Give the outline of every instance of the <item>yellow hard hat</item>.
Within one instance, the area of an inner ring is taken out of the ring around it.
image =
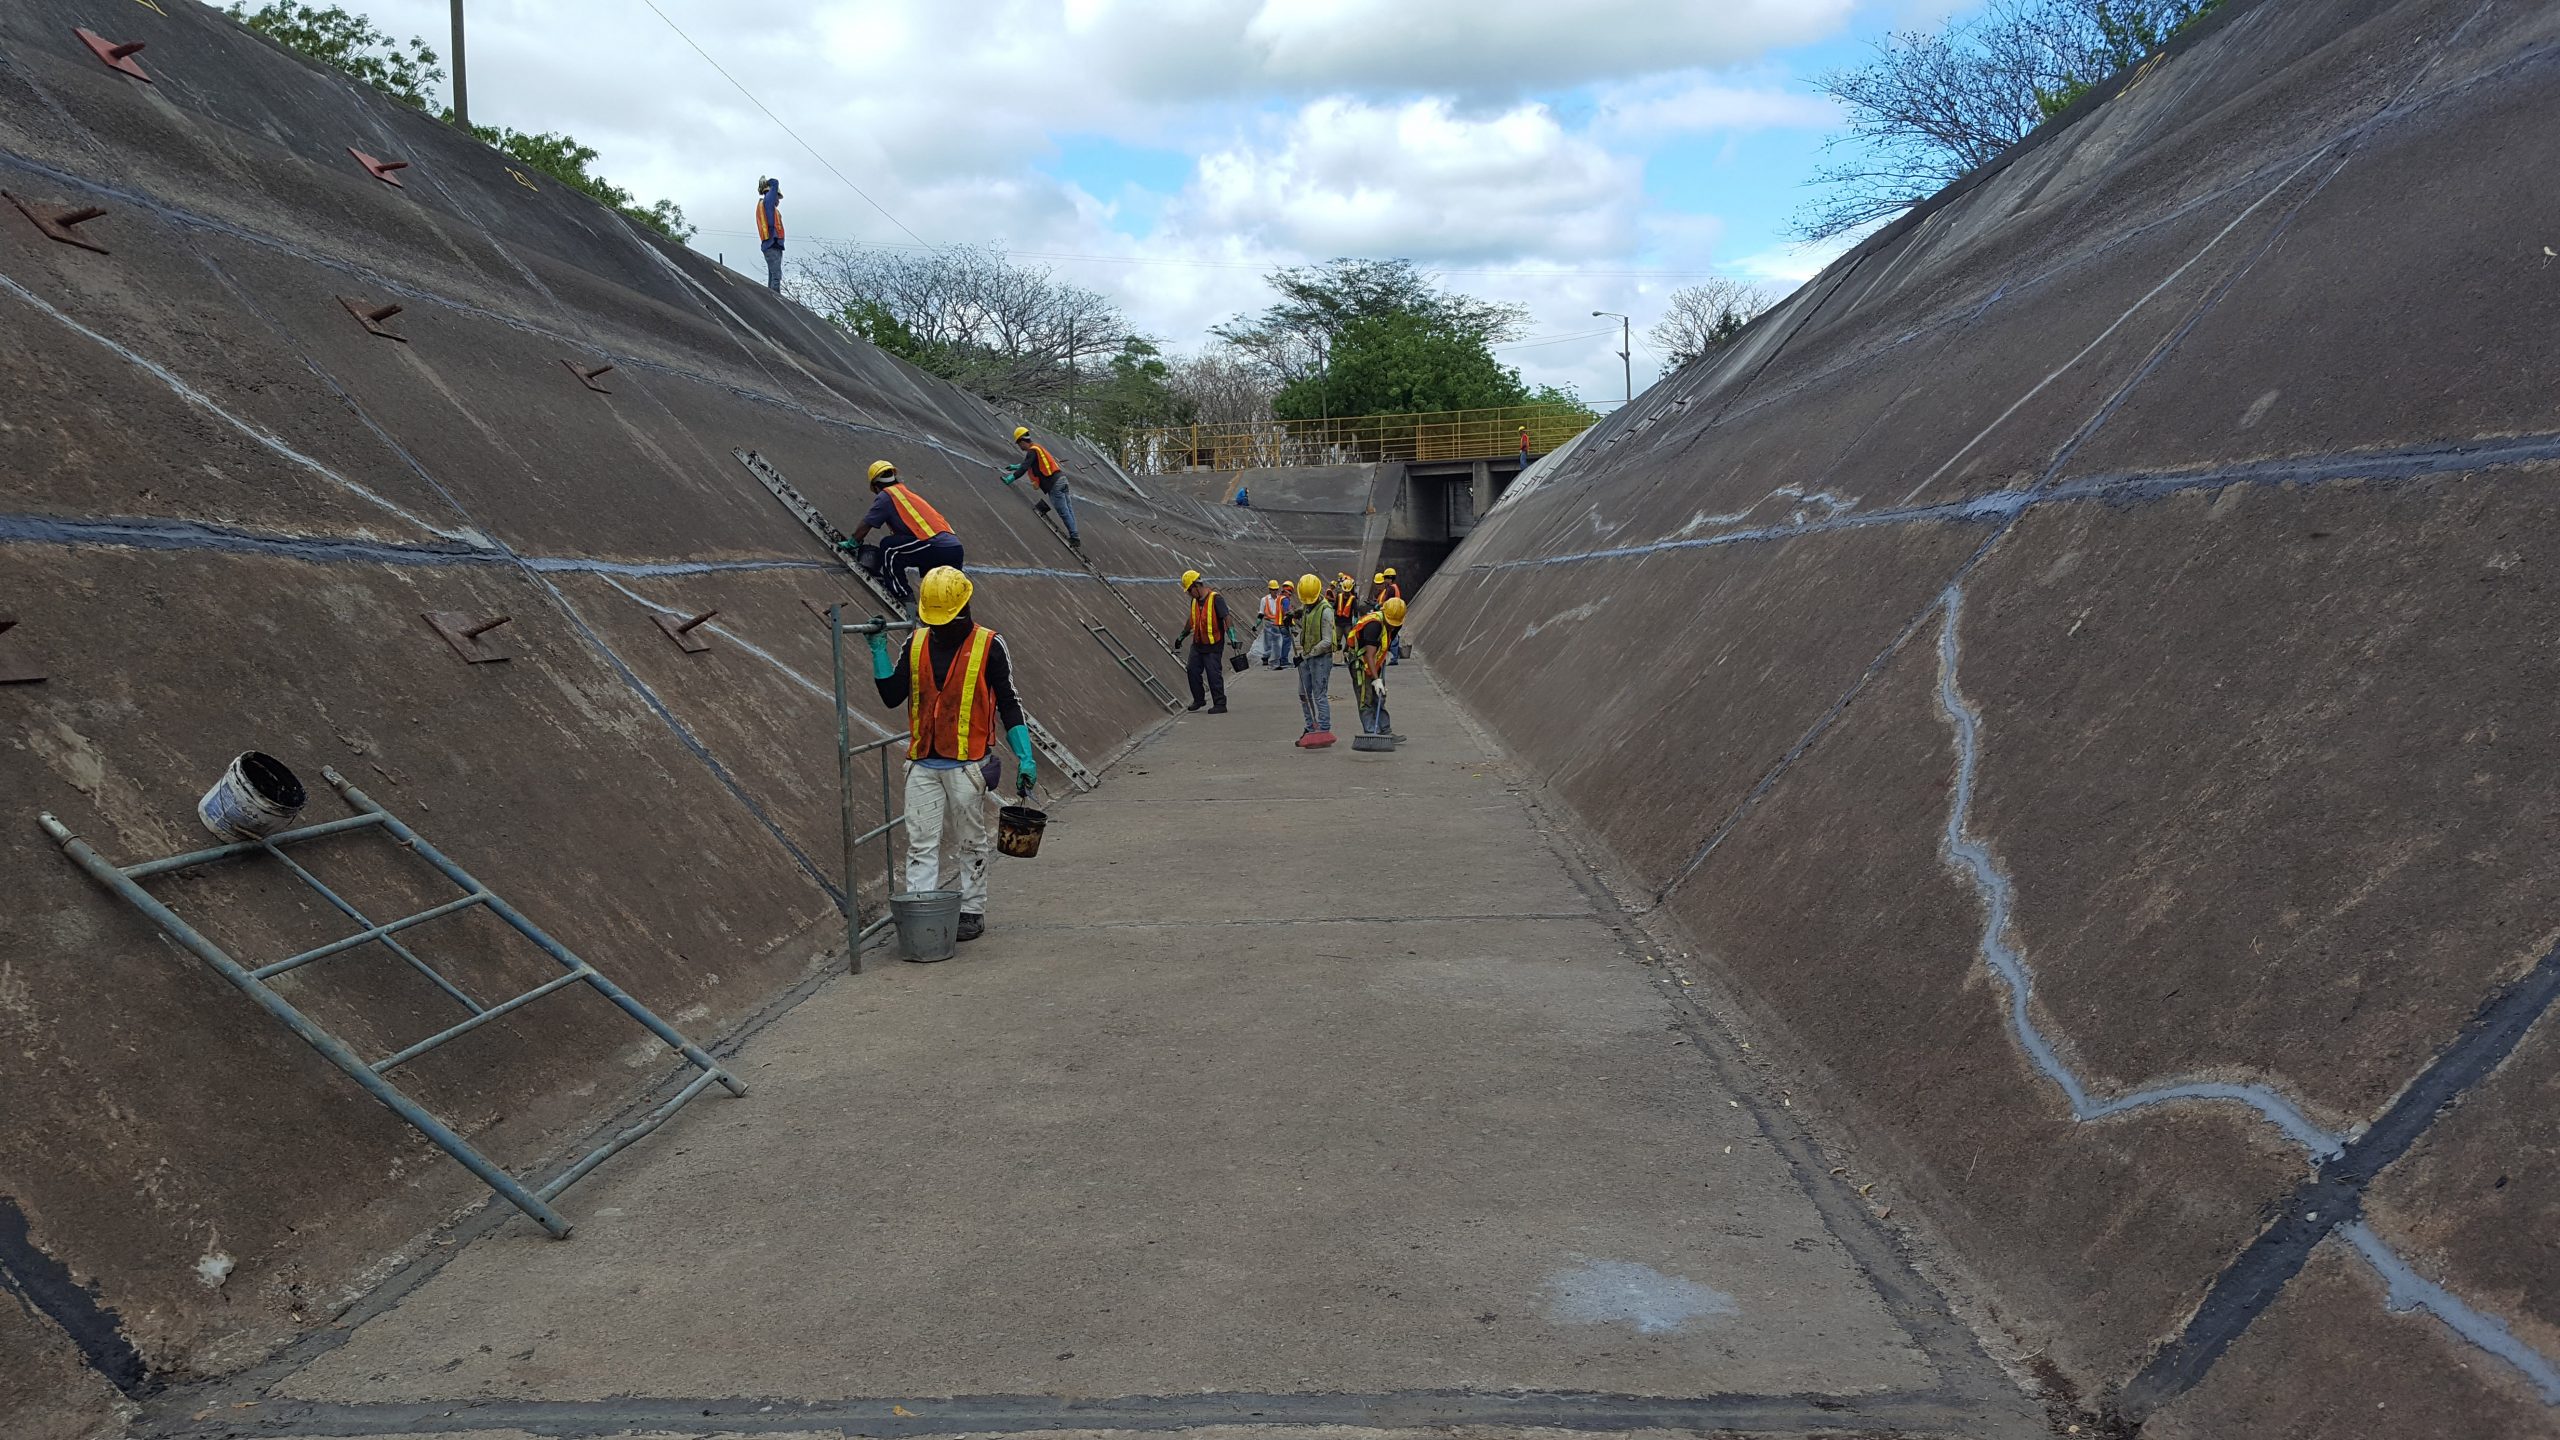
[[[1013,430],[1012,439],[1018,442],[1028,437],[1031,433],[1027,427],[1018,426]]]
[[[937,626],[949,623],[967,606],[973,594],[973,584],[963,572],[951,566],[939,566],[924,575],[918,589],[919,619],[928,626]]]
[[[1201,572],[1194,570],[1185,570],[1181,578],[1181,586],[1186,590],[1201,580]]]
[[[1381,613],[1388,624],[1400,626],[1404,620],[1406,612],[1406,603],[1400,598],[1390,598],[1383,604]]]
[[[1386,575],[1382,572],[1373,575],[1372,584],[1381,584],[1386,580]]]
[[[875,461],[868,467],[867,478],[872,485],[879,485],[886,478],[894,478],[897,473],[895,463],[884,459]]]
[[[1395,567],[1387,567],[1383,572],[1384,576],[1388,578],[1394,578],[1397,574]]]
[[[1282,587],[1282,582],[1276,578],[1268,582],[1268,588],[1273,591],[1279,591]]]
[[[1302,603],[1312,604],[1323,596],[1324,586],[1316,575],[1311,573],[1300,576],[1296,587],[1298,596]]]

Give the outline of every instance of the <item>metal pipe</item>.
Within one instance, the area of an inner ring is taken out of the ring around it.
[[[448,1042],[559,990],[590,978],[594,972],[583,966],[476,1015],[371,1065],[376,1073],[383,1074]]]
[[[460,886],[484,897],[488,908],[566,968],[584,968],[584,962],[503,899],[481,886],[475,878],[363,793],[332,767],[324,767],[323,776],[351,806],[380,814],[385,830]],[[602,974],[590,972],[588,980],[601,994],[691,1062],[717,1077],[730,1094],[744,1096],[747,1088],[709,1056]]]
[[[426,1136],[504,1198],[539,1223],[555,1238],[567,1238],[572,1224],[465,1142],[462,1138],[373,1071],[342,1043],[310,1022],[289,1002],[256,978],[48,812],[38,820],[71,859],[97,881],[159,924],[172,938],[228,980],[366,1090],[376,1100]]]
[[[481,1013],[485,1009],[475,999],[448,980],[397,940],[384,936],[380,942],[472,1013]],[[268,844],[264,849],[343,914],[368,927],[373,924],[368,917],[275,846]]]
[[[852,783],[852,751],[843,640],[842,606],[840,602],[829,609],[836,729],[839,767],[840,846],[848,953],[848,973],[861,974],[860,932],[863,926],[856,874],[856,844],[850,794]]]
[[[540,1194],[545,1200],[554,1198],[614,1154],[654,1131],[717,1078],[726,1082],[722,1072],[711,1069],[699,1075],[668,1101],[633,1126],[602,1145],[542,1187]]]
[[[482,890],[401,919],[372,927],[328,944],[253,970],[252,976],[261,981],[358,947],[410,927],[488,902],[493,898]]]
[[[218,860],[261,851],[272,847],[380,825],[381,821],[377,815],[365,814],[283,832],[256,840],[229,844],[123,867],[120,873],[135,879],[177,871]]]
[[[467,99],[464,0],[451,0],[452,57],[453,67],[453,105],[456,121],[466,131],[471,129]]]

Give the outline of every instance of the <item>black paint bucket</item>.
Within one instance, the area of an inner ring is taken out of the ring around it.
[[[997,844],[1001,853],[1018,858],[1033,858],[1038,853],[1047,818],[1044,811],[1022,805],[1007,805],[1000,810]]]

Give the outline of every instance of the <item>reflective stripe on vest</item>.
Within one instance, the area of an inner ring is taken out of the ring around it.
[[[1275,624],[1279,623],[1285,619],[1285,612],[1281,597],[1276,594],[1267,595],[1262,602],[1261,613],[1265,620]]]
[[[986,676],[987,659],[996,635],[992,630],[975,625],[945,674],[936,678],[931,669],[929,635],[923,628],[914,632],[910,653],[910,760],[919,760],[935,756],[968,762],[983,760],[992,742],[997,709]]]
[[[1061,466],[1044,446],[1035,441],[1031,443],[1029,454],[1031,472],[1036,479],[1047,480],[1055,478],[1061,472]]]
[[[1222,642],[1225,637],[1217,622],[1216,605],[1218,592],[1213,590],[1193,602],[1190,623],[1190,633],[1195,643],[1206,646],[1213,646]]]
[[[761,196],[756,206],[757,231],[760,243],[781,240],[785,237],[777,203],[770,204]]]
[[[937,510],[901,483],[885,487],[894,507],[915,540],[927,540],[951,531],[951,526]]]

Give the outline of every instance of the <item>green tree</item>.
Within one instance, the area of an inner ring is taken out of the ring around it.
[[[1062,403],[1053,414],[1043,411],[1043,421],[1057,429],[1091,438],[1108,451],[1120,452],[1134,431],[1191,422],[1191,407],[1173,386],[1173,370],[1154,343],[1141,337],[1127,338],[1099,375],[1080,375],[1071,397],[1072,411]]]
[[[665,198],[643,207],[632,194],[589,169],[600,153],[563,133],[525,133],[503,127],[473,125],[471,134],[527,167],[537,171],[682,244],[696,232],[678,205]],[[449,109],[443,117],[450,123],[454,118]]]
[[[404,46],[363,18],[337,6],[320,7],[288,0],[272,0],[251,11],[245,3],[234,3],[227,12],[230,18],[301,55],[371,85],[407,105],[424,111],[432,103],[427,89],[445,76],[434,51],[414,35]]]
[[[1516,370],[1495,359],[1480,329],[1423,314],[1397,311],[1349,320],[1334,337],[1328,366],[1284,385],[1274,400],[1274,411],[1281,419],[1302,420],[1328,415],[1402,414],[1512,406],[1531,398]]]
[[[1825,192],[1792,222],[1808,240],[1832,237],[1898,214],[1997,157],[2093,88],[2155,53],[2177,34],[2217,8],[2222,0],[1997,0],[1981,17],[1951,21],[1936,32],[1895,32],[1881,41],[1869,63],[1819,75],[1814,85],[1840,105],[1848,119],[1845,133],[1828,143],[1846,156],[1812,178]]]
[[[365,82],[404,104],[423,110],[430,107],[429,87],[446,76],[433,49],[414,35],[404,44],[339,6],[317,6],[294,0],[270,0],[253,11],[237,2],[227,12],[231,18],[301,56]],[[543,173],[681,244],[696,232],[678,205],[664,198],[646,206],[588,168],[599,153],[564,134],[530,134],[492,126],[474,126],[471,133],[525,166]],[[448,107],[439,116],[450,125],[457,119]]]
[[[1411,261],[1338,258],[1320,265],[1284,267],[1265,277],[1280,298],[1258,315],[1238,318],[1211,331],[1282,387],[1321,372],[1347,328],[1359,321],[1405,315],[1451,335],[1472,336],[1485,346],[1515,337],[1526,318],[1525,310],[1443,290]]]

